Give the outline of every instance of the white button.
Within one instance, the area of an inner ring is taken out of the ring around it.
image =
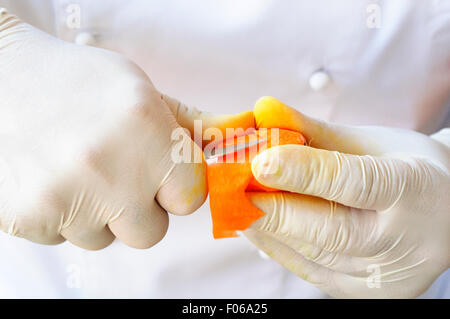
[[[75,43],[81,45],[94,45],[96,42],[95,36],[92,33],[88,32],[80,32],[75,38]]]
[[[318,91],[324,89],[329,83],[331,79],[328,73],[324,71],[320,70],[315,72],[310,76],[309,80],[309,84],[312,89],[316,91]]]

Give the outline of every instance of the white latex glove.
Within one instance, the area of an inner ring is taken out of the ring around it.
[[[275,260],[285,267],[334,297],[414,297],[423,293],[450,264],[450,141],[448,131],[431,138],[413,131],[381,127],[353,127],[321,122],[308,117],[272,98],[262,98],[257,103],[254,110],[257,127],[280,127],[303,132],[312,147],[289,145],[272,148],[258,155],[252,163],[253,174],[259,182],[267,186],[288,191],[293,193],[263,193],[251,194],[252,202],[267,214],[254,223],[246,234],[251,241]]]
[[[182,125],[191,128],[193,118],[204,119],[204,126],[233,126],[234,120],[249,121],[249,127],[254,125],[252,112],[232,117],[217,117],[186,108],[176,101],[160,94],[142,70],[118,54],[100,49],[71,44],[52,37],[22,22],[2,9],[0,15],[0,227],[4,232],[43,244],[58,244],[66,239],[84,249],[99,249],[109,245],[116,236],[126,244],[138,248],[147,248],[158,242],[165,234],[168,224],[167,211],[180,215],[191,213],[204,202],[207,192],[204,162],[175,164],[171,157],[172,146],[180,141],[171,139],[172,131]],[[186,138],[187,148],[199,148],[190,138]]]

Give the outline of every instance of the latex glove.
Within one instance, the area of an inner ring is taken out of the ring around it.
[[[58,244],[66,239],[84,249],[100,249],[111,243],[115,237],[132,247],[145,248],[152,246],[165,235],[168,225],[167,211],[180,215],[191,213],[204,202],[207,192],[204,161],[177,164],[171,158],[172,146],[180,141],[172,139],[171,133],[179,127],[179,121],[190,128],[193,118],[204,119],[204,124],[215,126],[243,125],[247,120],[252,127],[255,121],[251,112],[233,117],[217,117],[184,107],[178,102],[159,93],[142,70],[120,55],[105,50],[67,43],[52,37],[22,22],[2,9],[0,16],[0,181],[0,228],[7,233],[43,244]],[[182,140],[192,152],[199,147],[188,137]]]
[[[431,138],[413,131],[372,126],[354,127],[322,122],[308,117],[272,98],[263,98],[257,102],[254,110],[257,127],[278,127],[301,131],[307,137],[312,147],[289,145],[272,148],[259,154],[252,163],[252,171],[258,181],[267,186],[288,191],[293,193],[266,193],[250,194],[252,201],[267,215],[254,223],[246,233],[252,242],[285,267],[334,297],[414,297],[423,293],[450,264],[450,143],[448,131]]]

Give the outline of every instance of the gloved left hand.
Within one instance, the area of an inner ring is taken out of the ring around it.
[[[429,137],[413,131],[380,127],[354,127],[322,122],[308,117],[272,98],[262,98],[256,105],[254,110],[257,127],[279,127],[302,132],[313,147],[290,145],[275,147],[259,154],[252,162],[253,174],[259,182],[267,186],[291,192],[287,193],[249,193],[254,204],[267,214],[255,223],[245,233],[250,240],[279,263],[332,296],[341,297],[415,297],[423,293],[450,264],[450,141],[448,132]]]
[[[206,178],[206,166],[200,149],[182,128],[193,129],[193,120],[203,120],[203,128],[254,125],[252,111],[236,116],[215,116],[187,108],[156,90],[149,78],[137,65],[118,54],[110,51],[68,43],[53,37],[25,23],[0,7],[0,230],[41,244],[56,244],[66,240],[85,249],[100,249],[110,244],[116,237],[129,246],[146,249],[164,238],[168,225],[168,212],[180,215],[192,213],[203,203],[207,195]],[[196,161],[174,161],[172,150],[181,142],[183,148],[199,155]],[[180,141],[172,138],[175,131],[182,132]]]

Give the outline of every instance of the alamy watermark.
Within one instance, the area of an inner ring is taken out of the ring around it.
[[[242,163],[250,161],[259,153],[267,149],[270,141],[270,146],[275,146],[279,144],[279,128],[274,128],[270,129],[262,128],[257,130],[253,128],[230,128],[222,129],[214,127],[209,127],[203,130],[203,124],[201,120],[194,120],[193,137],[187,129],[180,127],[172,131],[171,138],[173,142],[171,153],[171,158],[174,163],[201,163],[205,158],[207,162],[232,163]],[[269,174],[272,170],[276,170],[278,159],[277,152],[272,152],[270,164],[264,173]],[[204,145],[203,152],[200,147],[193,147],[193,141],[198,145]],[[205,146],[205,141],[208,142]]]

